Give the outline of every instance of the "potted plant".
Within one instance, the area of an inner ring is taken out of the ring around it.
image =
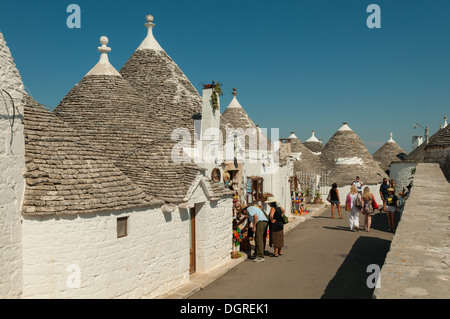
[[[314,200],[314,204],[317,204],[322,202],[321,195],[319,191],[316,191],[315,194]]]

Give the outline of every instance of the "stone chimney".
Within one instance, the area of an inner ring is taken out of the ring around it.
[[[221,115],[220,110],[220,94],[216,93],[214,99],[213,96],[217,83],[213,82],[212,84],[203,85],[202,96],[202,108],[201,129],[195,131],[197,132],[201,131],[201,135],[197,137],[201,140],[201,145],[203,150],[205,150],[207,146],[212,144],[215,140],[220,142],[219,136],[220,132],[220,119]],[[211,161],[211,159],[205,159],[203,160]]]
[[[413,150],[419,146],[423,143],[423,136],[413,136],[412,139],[412,148]]]

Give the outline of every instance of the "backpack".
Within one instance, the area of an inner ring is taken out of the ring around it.
[[[369,214],[373,213],[374,209],[372,203],[372,201],[367,201],[369,202],[364,202],[363,213],[369,213]]]
[[[363,205],[362,206],[362,201],[360,196],[358,195],[360,194],[356,194],[356,197],[354,201],[354,206],[357,208],[361,209]]]

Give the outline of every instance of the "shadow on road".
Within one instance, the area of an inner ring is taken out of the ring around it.
[[[387,253],[390,247],[392,241],[373,237],[360,236],[352,247],[351,251],[346,256],[344,261],[331,281],[329,282],[321,299],[371,299],[373,294],[374,289],[367,286],[367,279],[374,271],[367,272],[367,267],[372,264],[376,264],[381,268],[384,262]]]

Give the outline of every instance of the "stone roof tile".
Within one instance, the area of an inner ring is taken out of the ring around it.
[[[27,170],[24,176],[26,180],[26,187],[23,205],[23,213],[37,215],[54,215],[88,213],[126,209],[154,205],[162,202],[150,196],[146,195],[144,191],[135,184],[91,145],[61,120],[30,97],[26,97],[24,109],[25,157]]]

